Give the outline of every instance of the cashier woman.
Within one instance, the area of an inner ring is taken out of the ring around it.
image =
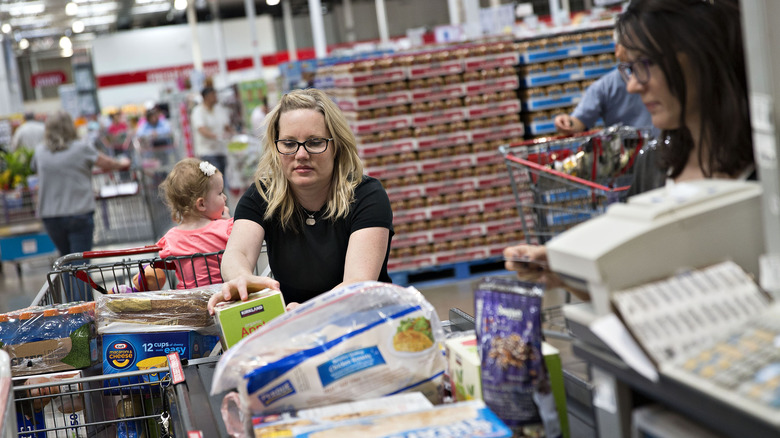
[[[221,292],[214,295],[209,302],[209,312],[220,301],[246,299],[249,292],[270,288],[280,290],[289,309],[301,303],[340,285],[367,280],[391,281],[387,271],[390,243],[393,235],[392,214],[388,197],[380,182],[363,174],[363,166],[358,156],[355,138],[340,110],[326,94],[316,89],[304,89],[286,93],[267,116],[263,150],[255,177],[255,184],[246,191],[235,209],[235,222],[222,260],[221,271],[225,283]],[[266,244],[269,263],[274,279],[252,274],[264,240]]]
[[[627,85],[627,90],[640,96],[651,115],[653,125],[662,131],[657,148],[645,149],[636,165],[630,195],[662,187],[668,178],[676,182],[707,178],[756,179],[748,107],[747,83],[745,70],[739,5],[737,0],[633,0],[616,21],[616,30],[626,51],[626,61],[617,66]],[[504,249],[506,260],[525,259],[535,261],[546,261],[546,250],[543,246],[519,245]],[[506,261],[506,268],[517,272],[523,278],[540,265],[521,262]],[[545,272],[548,287],[561,286],[560,280],[553,273]],[[583,299],[588,296],[572,291]]]

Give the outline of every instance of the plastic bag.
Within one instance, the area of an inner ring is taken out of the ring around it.
[[[209,298],[216,292],[221,290],[222,284],[183,290],[139,292],[131,294],[101,294],[96,299],[96,317],[98,333],[130,333],[139,332],[144,333],[176,330],[177,331],[197,331],[203,334],[218,334],[213,318],[209,314],[207,308]]]
[[[436,311],[416,289],[375,282],[363,282],[333,290],[308,301],[294,310],[276,318],[231,348],[218,363],[211,388],[212,395],[234,388],[238,390],[245,408],[254,414],[273,413],[320,406],[339,402],[377,397],[408,391],[420,391],[435,403],[440,401],[442,376],[445,362],[440,345],[444,335]]]

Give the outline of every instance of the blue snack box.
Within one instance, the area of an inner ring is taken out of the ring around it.
[[[103,374],[106,375],[138,370],[143,370],[167,366],[167,354],[177,352],[182,359],[190,359],[208,356],[213,348],[218,344],[219,340],[218,336],[210,336],[191,331],[180,331],[176,332],[122,333],[102,334],[102,342]],[[154,382],[161,378],[155,372],[129,378],[123,377],[104,381],[106,386],[113,386],[137,383]]]

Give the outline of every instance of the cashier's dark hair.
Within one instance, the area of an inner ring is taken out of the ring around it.
[[[692,136],[685,124],[686,109],[690,104],[686,87],[696,87],[697,105],[700,109],[701,121],[700,141],[706,141],[710,146],[705,156],[701,146],[698,150],[703,174],[708,177],[720,172],[735,178],[754,162],[744,52],[738,0],[632,0],[624,12],[617,19],[616,28],[621,44],[630,51],[635,51],[648,58],[662,70],[671,93],[681,104],[680,129],[662,131],[660,162],[661,169],[670,169],[670,177],[675,178],[681,174],[694,147]],[[693,83],[686,84],[680,59],[685,59],[692,70]]]
[[[46,147],[51,151],[55,152],[67,149],[73,141],[77,139],[77,134],[74,122],[69,113],[63,110],[60,110],[48,116],[45,124],[44,139]]]

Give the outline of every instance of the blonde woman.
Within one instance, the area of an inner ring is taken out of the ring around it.
[[[305,89],[286,93],[268,115],[263,151],[253,186],[248,189],[237,205],[233,230],[227,244],[221,267],[225,284],[222,291],[211,298],[209,309],[222,300],[246,299],[248,292],[268,287],[281,291],[289,308],[343,284],[367,280],[391,281],[386,268],[393,234],[392,213],[387,194],[379,181],[364,175],[354,136],[340,110],[324,92],[316,89]],[[267,246],[269,263],[275,279],[252,275],[253,270],[264,240]]]

